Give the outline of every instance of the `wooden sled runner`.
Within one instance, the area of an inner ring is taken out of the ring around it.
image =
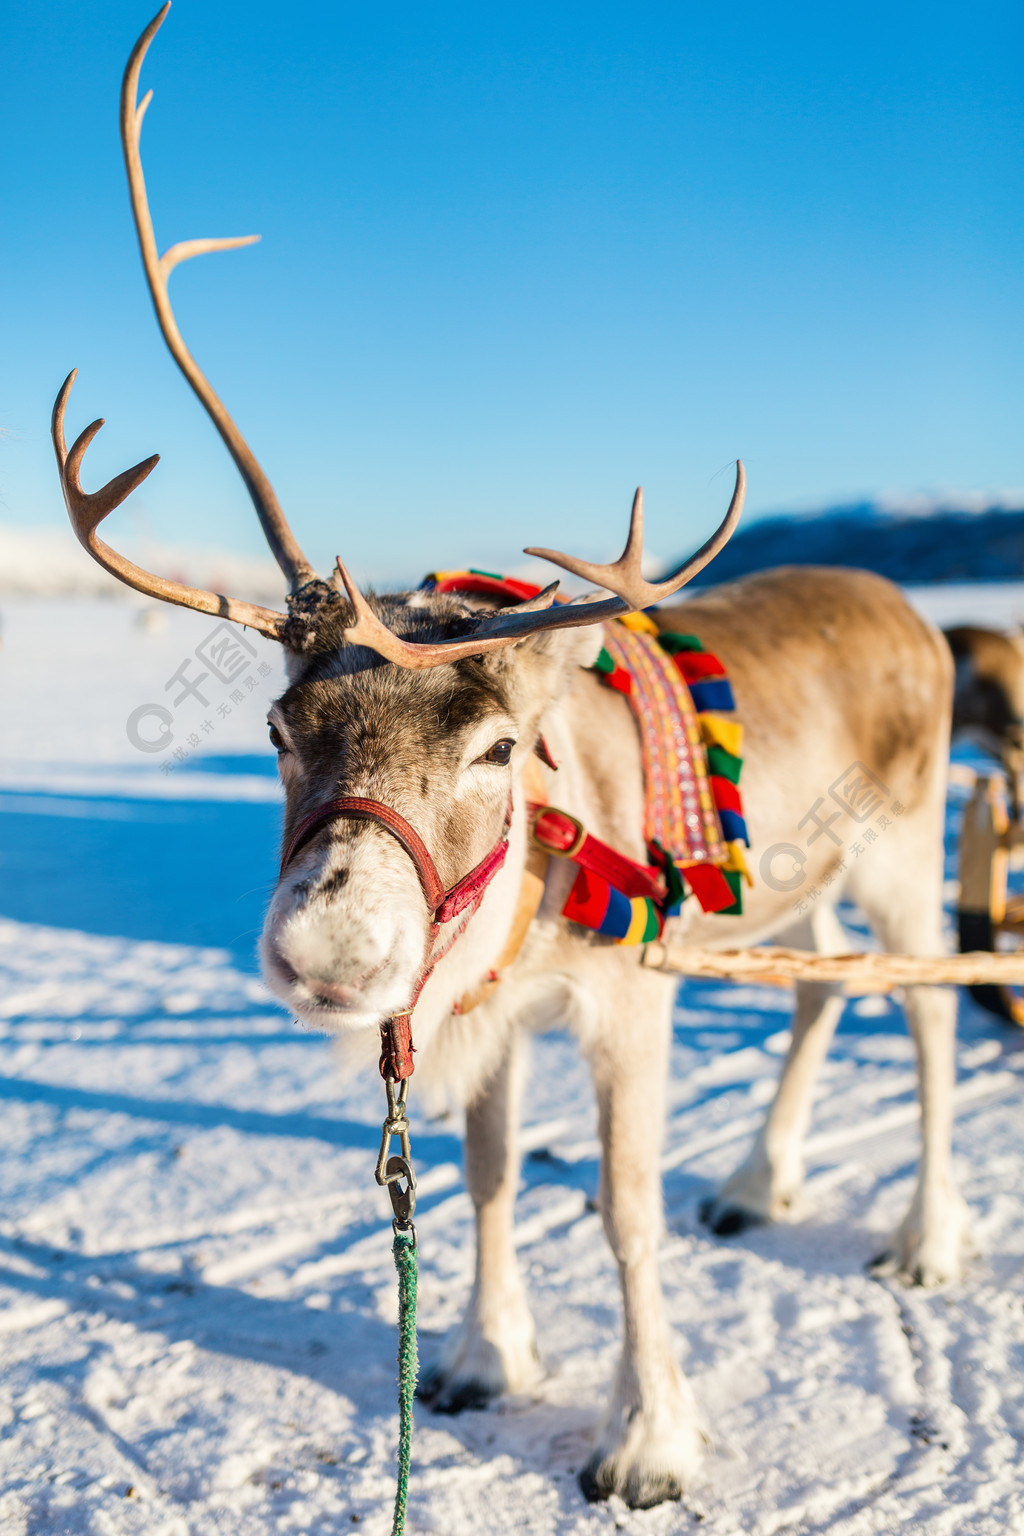
[[[783,984],[797,980],[840,983],[851,996],[880,992],[907,985],[957,985],[966,987],[975,1001],[992,1013],[1024,1027],[1024,896],[1007,892],[1012,852],[1024,848],[1024,825],[1019,796],[1002,771],[976,775],[973,770],[953,768],[950,779],[973,786],[964,814],[959,851],[960,894],[957,913],[960,954],[930,957],[861,952],[829,956],[765,945],[743,950],[705,950],[676,943],[648,943],[642,964],[688,976]]]
[[[960,894],[957,913],[960,950],[1007,954],[1021,949],[1024,938],[1024,896],[1009,894],[1008,879],[1013,851],[1024,848],[1024,830],[1018,786],[999,770],[977,775],[964,812],[959,855]],[[974,1000],[993,1014],[1024,1026],[1024,987],[1007,979],[970,985],[969,989]]]

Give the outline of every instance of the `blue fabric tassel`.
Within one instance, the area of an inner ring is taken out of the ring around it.
[[[740,841],[749,847],[749,839],[745,819],[734,811],[720,808],[718,812],[724,837],[727,842]]]
[[[609,887],[609,903],[605,915],[596,931],[604,935],[622,939],[626,935],[632,922],[633,910],[629,899],[613,887]]]
[[[696,711],[702,713],[709,711],[734,711],[735,704],[731,686],[727,679],[696,682],[688,684]]]

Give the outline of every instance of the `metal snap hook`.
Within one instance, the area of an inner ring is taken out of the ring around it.
[[[416,1203],[416,1184],[415,1177],[410,1161],[405,1156],[397,1155],[389,1158],[386,1165],[385,1180],[394,1213],[393,1225],[396,1231],[411,1229]],[[400,1181],[405,1179],[404,1188]]]

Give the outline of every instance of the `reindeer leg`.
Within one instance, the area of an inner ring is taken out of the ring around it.
[[[950,988],[911,987],[905,990],[903,1007],[916,1049],[921,1116],[922,1150],[918,1182],[909,1211],[872,1267],[881,1272],[896,1272],[913,1283],[933,1285],[959,1277],[964,1255],[971,1247],[967,1207],[956,1186],[952,1165],[952,1093],[955,1077],[956,994]],[[941,926],[941,838],[907,816],[897,826],[901,837],[884,847],[886,864],[871,869],[872,883],[856,896],[885,949],[920,955],[939,954],[944,948]]]
[[[804,1173],[802,1150],[811,1116],[814,1086],[843,1008],[843,998],[826,984],[800,983],[797,987],[791,1040],[776,1095],[748,1156],[727,1181],[717,1196],[701,1204],[700,1216],[717,1235],[732,1235],[758,1222],[791,1219],[797,1214]]]
[[[811,1118],[814,1087],[844,1005],[840,990],[827,984],[798,983],[791,1039],[776,1095],[748,1156],[716,1196],[701,1205],[700,1216],[718,1235],[732,1235],[753,1224],[770,1220],[792,1219],[797,1212],[804,1175],[802,1149]],[[842,930],[831,908],[823,907],[786,936],[792,943],[825,953],[844,948]]]
[[[680,1496],[695,1472],[704,1446],[692,1392],[674,1361],[670,1331],[665,1318],[658,1263],[663,1218],[660,1167],[673,988],[631,969],[611,1001],[619,1006],[592,1050],[592,1069],[597,1093],[602,1146],[601,1207],[606,1236],[618,1263],[624,1310],[624,1340],[613,1392],[591,1459],[579,1477],[583,1492],[592,1502],[618,1492],[630,1506],[643,1508]]]
[[[475,1281],[466,1313],[438,1366],[423,1373],[418,1395],[437,1411],[450,1413],[481,1406],[502,1393],[528,1390],[541,1376],[532,1318],[517,1263],[513,1239],[513,1211],[519,1171],[518,1132],[526,1051],[518,1029],[512,1031],[501,1067],[466,1112],[466,1180],[476,1213],[477,1245]]]
[[[970,1247],[968,1210],[955,1184],[952,1166],[952,1092],[955,1074],[955,995],[951,989],[916,987],[905,990],[904,1009],[917,1054],[921,1118],[922,1150],[918,1183],[909,1210],[886,1249],[871,1266],[878,1272],[896,1272],[910,1282],[929,1286],[956,1279],[960,1274],[963,1255]]]

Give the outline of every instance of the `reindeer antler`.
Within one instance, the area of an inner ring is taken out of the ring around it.
[[[356,623],[343,632],[347,642],[366,645],[402,668],[423,669],[509,646],[539,631],[594,624],[647,608],[676,592],[710,562],[732,535],[742,511],[746,483],[743,462],[737,461],[734,493],[724,520],[709,540],[665,581],[653,585],[643,579],[641,571],[643,532],[643,491],[639,487],[634,495],[628,539],[622,555],[614,564],[597,565],[547,549],[529,548],[523,552],[544,558],[617,594],[610,599],[553,605],[558,583],[554,583],[529,602],[481,618],[470,635],[432,643],[410,642],[396,635],[375,614],[338,557],[335,581],[339,579],[355,611]]]
[[[595,564],[545,548],[529,547],[523,553],[545,559],[582,578],[615,593],[631,611],[640,611],[661,601],[673,594],[703,569],[726,544],[737,526],[745,497],[745,473],[742,461],[737,461],[734,493],[725,518],[714,535],[671,576],[659,583],[649,583],[642,576],[643,530],[643,489],[639,486],[634,495],[629,532],[623,553],[614,564]]]
[[[364,645],[400,667],[413,670],[425,669],[508,646],[523,638],[528,631],[525,627],[510,634],[492,632],[491,625],[502,619],[530,622],[530,614],[545,621],[535,625],[539,629],[557,627],[551,620],[563,610],[551,608],[559,583],[555,581],[534,598],[518,605],[508,612],[481,620],[469,638],[458,638],[436,643],[409,642],[395,634],[374,612],[339,557],[337,557],[335,583],[339,577],[354,611],[356,622],[343,632],[347,643]]]
[[[333,583],[346,591],[355,620],[343,633],[348,642],[368,646],[401,667],[422,669],[511,645],[537,631],[601,622],[649,606],[676,591],[711,560],[731,535],[742,509],[745,481],[742,463],[737,462],[736,485],[726,518],[714,536],[667,580],[653,585],[642,578],[643,498],[639,489],[634,499],[629,535],[623,555],[613,565],[598,565],[542,548],[526,550],[612,591],[613,598],[554,605],[557,581],[529,603],[472,620],[471,633],[432,645],[405,641],[385,625],[359,591],[339,557]],[[146,278],[159,325],[170,352],[220,434],[244,480],[270,546],[299,607],[311,611],[330,595],[330,588],[320,584],[293,535],[268,479],[233,421],[184,343],[168,295],[168,279],[177,265],[196,256],[251,244],[258,236],[192,239],[175,244],[158,254],[140,156],[141,127],[153,92],[137,100],[139,74],[149,46],[171,7],[168,0],[137,40],[123,75],[120,105],[120,129],[132,208]],[[53,409],[52,433],[65,501],[77,537],[93,558],[121,581],[150,596],[246,624],[273,638],[284,640],[286,615],[161,578],[132,564],[96,537],[97,525],[146,478],[159,460],[156,455],[117,476],[97,492],[84,493],[79,477],[83,454],[103,423],[100,419],[84,429],[68,453],[63,428],[65,408],[76,374],[74,370],[64,383]]]
[[[259,630],[270,638],[281,639],[286,617],[281,613],[163,578],[145,571],[114,551],[97,536],[97,526],[141,484],[160,460],[156,454],[117,476],[95,493],[85,493],[78,478],[84,453],[104,423],[102,417],[83,429],[68,452],[64,431],[64,412],[78,370],[73,370],[64,382],[52,411],[51,431],[66,506],[76,536],[93,558],[119,580],[147,595],[210,614],[216,614]]]
[[[247,487],[271,549],[293,592],[315,575],[297,543],[267,477],[224,406],[190,354],[179,331],[168,294],[168,278],[176,266],[199,255],[242,247],[258,241],[259,236],[196,239],[175,243],[160,257],[151,220],[140,153],[141,125],[153,95],[150,90],[137,105],[138,78],[150,43],[171,9],[168,0],[137,40],[124,72],[120,103],[120,129],[132,208],[145,274],[161,331],[171,353],[225,443]]]
[[[160,257],[156,244],[139,150],[141,129],[152,91],[137,105],[138,78],[148,47],[171,7],[168,0],[137,40],[123,75],[120,105],[120,129],[132,208],[145,273],[160,328],[169,350],[221,435],[245,482],[272,551],[293,592],[315,576],[294,537],[268,480],[226,409],[189,352],[179,331],[168,295],[168,277],[177,265],[200,254],[248,245],[259,236],[191,240],[174,244]],[[235,619],[280,640],[286,619],[283,614],[167,580],[133,565],[96,537],[96,526],[137,487],[159,461],[157,455],[118,476],[95,494],[84,493],[78,476],[84,452],[103,423],[99,420],[87,427],[67,453],[62,419],[77,369],[68,376],[53,408],[52,433],[65,501],[77,537],[90,554],[112,574],[141,592],[179,605]]]

